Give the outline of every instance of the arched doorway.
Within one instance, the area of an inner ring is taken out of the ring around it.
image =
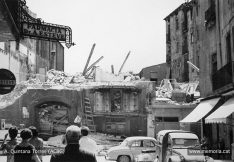
[[[36,107],[36,116],[39,133],[42,136],[49,136],[61,134],[65,133],[65,131],[69,124],[69,111],[70,107],[67,105],[61,102],[55,101],[47,101],[41,104]]]

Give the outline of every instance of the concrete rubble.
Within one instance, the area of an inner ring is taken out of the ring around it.
[[[120,74],[121,81],[102,81],[96,82],[94,78],[92,79],[85,79],[81,72],[74,75],[70,75],[70,74],[52,69],[47,72],[46,79],[47,77],[46,82],[41,82],[39,79],[35,78],[30,78],[29,80],[18,83],[15,88],[11,93],[5,95],[1,95],[0,98],[0,109],[2,109],[12,104],[21,96],[28,91],[26,90],[29,89],[36,89],[34,88],[48,89],[52,88],[53,89],[72,89],[87,88],[95,86],[95,87],[99,86],[100,87],[108,87],[114,86],[112,87],[121,86],[135,86],[134,82],[140,80],[138,76],[135,76],[130,73],[128,73]]]
[[[163,79],[159,87],[156,87],[156,91],[155,93],[156,99],[155,97],[155,102],[161,102],[179,105],[182,104],[192,104],[200,102],[197,100],[200,96],[200,92],[197,90],[199,83],[198,81],[186,83],[179,83],[174,79]]]

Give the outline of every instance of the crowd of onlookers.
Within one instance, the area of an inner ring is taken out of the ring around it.
[[[28,128],[23,129],[19,131],[17,127],[14,126],[9,129],[7,134],[6,134],[2,144],[0,148],[7,156],[7,162],[42,162],[43,154],[39,153],[44,149],[43,143],[44,143],[42,139],[38,137],[38,132],[35,126],[31,126]],[[95,141],[88,137],[89,132],[89,128],[85,126],[79,127],[75,125],[70,125],[66,130],[63,142],[66,145],[63,151],[51,154],[50,162],[71,162],[75,161],[79,162],[96,162],[97,145]],[[8,141],[7,138],[9,135],[10,139]],[[20,134],[20,138],[16,135]]]

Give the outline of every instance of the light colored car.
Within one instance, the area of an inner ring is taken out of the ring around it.
[[[146,162],[144,161],[151,162],[213,162],[214,160],[208,156],[204,156],[203,152],[200,147],[199,139],[198,139],[197,135],[191,132],[179,130],[163,130],[158,133],[157,137],[157,141],[159,142],[156,147],[156,150],[143,150],[142,153],[135,158],[135,161],[140,162]]]
[[[111,160],[115,160],[118,162],[129,162],[134,161],[135,157],[141,153],[143,151],[141,150],[152,149],[156,149],[156,143],[157,143],[155,138],[149,137],[139,136],[135,136],[133,137],[129,137],[124,140],[120,145],[113,147],[108,150],[106,155],[106,159]]]

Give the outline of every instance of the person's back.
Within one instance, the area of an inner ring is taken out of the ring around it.
[[[37,137],[32,137],[29,141],[29,143],[33,145],[36,149],[43,148],[43,140],[41,138]]]
[[[14,151],[14,161],[17,162],[34,162],[34,160],[32,158],[33,154],[33,150],[34,148],[31,144],[27,145],[23,146],[25,145],[18,144],[20,145],[15,146]]]
[[[30,144],[34,146],[37,151],[38,153],[39,151],[38,156],[42,162],[42,154],[39,152],[44,152],[42,151],[43,147],[43,140],[40,138],[36,137],[32,137],[29,141]]]
[[[1,146],[1,151],[2,149],[5,153],[6,151],[7,157],[7,162],[9,162],[13,161],[13,155],[11,151],[12,151],[17,144],[19,144],[19,140],[18,142],[16,138],[17,137],[18,131],[17,127],[12,127],[8,130],[8,134],[5,135],[5,138],[2,145]],[[5,142],[7,138],[7,137],[9,133],[10,139],[10,141],[9,141],[5,143]]]
[[[97,153],[97,145],[95,141],[87,136],[83,136],[83,138],[82,136],[79,142],[80,146],[80,150],[82,151],[89,152],[95,154]]]
[[[43,141],[42,139],[38,137],[38,132],[36,128],[37,127],[31,126],[29,128],[32,132],[32,137],[29,141],[30,144],[34,146],[37,151],[38,153],[39,151],[38,157],[39,157],[42,162],[42,154],[40,152],[42,152],[43,146]]]
[[[22,139],[21,143],[15,146],[14,151],[14,162],[41,162],[41,161],[36,153],[34,152],[35,148],[35,147],[28,142],[31,137],[32,137],[32,133],[30,129],[24,129],[20,132],[20,136]]]
[[[81,132],[82,136],[80,140],[79,141],[80,146],[80,150],[87,152],[89,152],[93,154],[97,154],[97,145],[95,141],[89,137],[88,136],[88,135],[90,131],[88,127],[84,126],[81,128]]]
[[[79,144],[68,144],[65,148],[65,149],[64,153],[58,154],[53,154],[51,157],[51,158],[50,162],[96,162],[96,158],[95,155],[92,154],[84,151],[80,151],[79,146]]]
[[[80,150],[79,145],[79,141],[81,134],[80,128],[78,126],[72,125],[73,126],[69,126],[66,130],[66,134],[65,136],[67,145],[66,146],[64,152],[57,154],[53,154],[51,157],[50,162],[97,162],[96,160],[96,156],[93,154],[85,152]]]

